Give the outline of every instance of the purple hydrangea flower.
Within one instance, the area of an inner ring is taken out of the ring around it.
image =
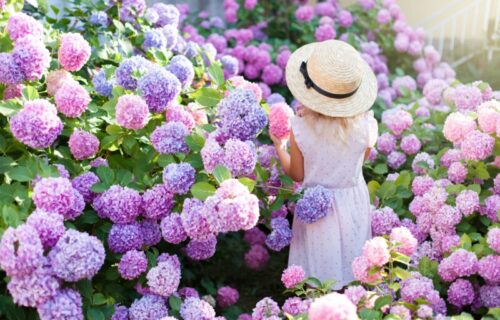
[[[72,187],[76,190],[82,195],[85,202],[90,203],[93,201],[97,194],[91,190],[94,184],[101,182],[98,176],[92,172],[86,172],[76,177],[71,181]]]
[[[92,83],[97,94],[98,94],[105,97],[110,97],[112,96],[112,92],[114,81],[115,80],[107,79],[107,78],[105,70],[101,69],[98,73],[94,75],[92,79]]]
[[[152,8],[157,12],[158,16],[158,20],[156,21],[156,25],[162,27],[168,25],[175,27],[177,27],[179,23],[180,15],[179,11],[174,5],[161,3],[155,3]]]
[[[119,17],[121,21],[129,22],[133,22],[136,18],[138,16],[142,16],[145,10],[146,6],[145,0],[123,0],[122,5],[119,10]]]
[[[237,290],[236,289],[229,286],[226,286],[219,288],[217,292],[217,302],[220,307],[225,308],[226,308],[232,305],[236,304],[239,298],[239,294]]]
[[[140,227],[143,239],[143,245],[149,246],[153,246],[158,244],[161,240],[162,235],[160,226],[157,222],[156,220],[145,219],[140,222]]]
[[[114,185],[100,195],[98,210],[100,215],[109,218],[113,223],[125,224],[133,222],[142,212],[142,199],[139,193],[136,191],[127,187],[122,187],[118,185]]]
[[[57,177],[59,178],[46,178],[42,179],[34,186],[33,195],[32,197],[36,207],[45,211],[58,213],[62,215],[67,219],[74,219],[82,213],[85,205],[82,195],[72,187],[71,182],[65,178]]]
[[[29,225],[24,224],[16,228],[9,227],[4,233],[0,242],[0,255],[3,259],[0,259],[0,267],[5,271],[8,276],[23,276],[28,275],[38,268],[43,264],[43,247],[36,230]]]
[[[115,305],[115,310],[113,315],[111,318],[111,320],[129,320],[128,313],[128,308],[127,308],[124,306],[119,305]]]
[[[27,218],[26,224],[34,228],[37,232],[42,244],[46,248],[52,248],[63,235],[65,231],[64,221],[64,217],[59,214],[51,212],[46,212],[42,210],[36,210]]]
[[[480,299],[483,305],[488,308],[498,308],[500,305],[500,286],[498,285],[486,285],[481,287],[479,291]]]
[[[479,260],[478,267],[478,272],[481,277],[486,280],[487,284],[493,284],[500,285],[500,256],[488,255]]]
[[[59,287],[59,280],[53,276],[53,273],[49,265],[45,265],[40,267],[33,272],[31,274],[19,277],[12,277],[10,281],[7,285],[7,288],[12,296],[14,303],[21,306],[30,307],[35,307],[43,303],[55,295]]]
[[[468,305],[472,303],[475,297],[474,289],[470,281],[462,279],[459,279],[452,283],[448,289],[448,302],[455,306],[459,308]]]
[[[32,17],[22,12],[16,12],[9,16],[7,23],[6,30],[9,35],[10,39],[14,42],[26,36],[33,36],[33,37],[41,40],[43,36],[43,26],[39,21]]]
[[[220,60],[223,68],[225,79],[228,79],[237,75],[238,75],[239,69],[239,61],[234,57],[230,55],[225,55],[220,58]]]
[[[144,33],[144,41],[142,45],[143,49],[145,50],[152,49],[165,50],[167,41],[164,34],[163,35],[163,30],[158,28],[159,29],[153,29],[149,30]]]
[[[470,86],[460,85],[455,88],[454,98],[454,102],[458,110],[463,111],[475,111],[482,102],[482,95],[481,90],[474,86]]]
[[[166,186],[162,184],[159,184],[148,190],[142,195],[143,205],[144,210],[143,213],[143,217],[150,219],[160,219],[170,214],[173,207],[173,194],[167,190]]]
[[[428,169],[424,169],[421,165],[424,165],[430,169],[434,169],[434,161],[429,154],[425,153],[426,152],[421,152],[416,155],[413,161],[412,166],[412,170],[417,174],[421,174],[425,173]]]
[[[76,81],[72,80],[64,82],[61,86],[57,91],[55,95],[55,101],[58,111],[68,117],[72,118],[76,118],[80,116],[84,113],[88,106],[91,100],[90,96],[86,89]]]
[[[279,217],[271,220],[272,231],[267,237],[265,242],[268,248],[274,251],[280,251],[290,244],[292,237],[292,231],[289,224],[288,220],[285,218]]]
[[[156,295],[149,294],[135,300],[132,304],[129,309],[129,320],[142,320],[161,319],[164,317],[168,316],[168,310],[164,298]]]
[[[279,306],[275,301],[268,297],[264,298],[258,302],[253,310],[252,315],[252,319],[259,320],[265,320],[273,317],[274,316],[278,316],[280,312],[280,310]]]
[[[267,117],[263,109],[259,104],[254,93],[251,90],[243,88],[238,88],[231,92],[229,96],[224,99],[219,103],[218,108],[217,116],[220,120],[220,126],[223,132],[229,136],[243,141],[253,139],[259,131],[261,131],[267,124]]]
[[[224,147],[225,151],[224,160],[224,164],[228,167],[231,172],[232,176],[245,176],[251,174],[257,162],[257,156],[254,144],[250,141],[245,142],[235,139],[229,139],[226,143]]]
[[[40,79],[49,66],[50,62],[50,52],[45,48],[44,44],[40,40],[33,36],[26,36],[16,41],[12,54],[14,61],[19,67],[25,79],[31,81],[35,81]]]
[[[57,111],[54,105],[45,100],[37,99],[25,103],[23,108],[10,119],[10,130],[15,138],[24,144],[32,148],[39,149],[48,147],[54,143],[62,131],[63,125],[60,119],[57,115]]]
[[[38,313],[41,320],[64,320],[68,319],[77,320],[83,320],[82,299],[80,293],[75,290],[67,288],[65,289],[59,290],[55,296],[41,304],[37,306]]]
[[[138,250],[142,247],[143,243],[143,238],[140,226],[138,223],[133,223],[131,224],[114,224],[111,229],[108,236],[108,245],[111,251],[117,253],[124,253],[131,250]]]
[[[150,137],[151,142],[156,150],[160,153],[165,154],[182,153],[186,153],[189,151],[189,147],[187,145],[184,140],[189,133],[189,132],[185,125],[181,122],[173,121],[165,124],[156,128],[153,132]]]
[[[152,293],[159,295],[163,297],[168,297],[177,291],[180,282],[181,274],[180,267],[174,263],[170,261],[165,261],[163,262],[159,262],[157,266],[152,268],[148,273],[146,277],[148,285]]]
[[[145,127],[148,121],[149,110],[147,105],[145,101],[139,96],[131,94],[123,95],[119,97],[115,108],[116,112],[116,120],[119,125],[123,127],[128,129],[137,130],[141,129]]]
[[[297,203],[295,209],[295,213],[297,217],[302,221],[306,223],[313,223],[326,216],[328,212],[332,206],[332,196],[331,191],[319,185],[318,186],[312,187],[306,189],[303,197]]]
[[[79,71],[88,60],[91,53],[91,49],[89,43],[78,33],[66,33],[60,36],[60,41],[61,43],[58,52],[58,59],[60,64],[65,70],[70,71]]]
[[[474,252],[469,252],[463,249],[459,249],[446,258],[441,261],[438,268],[438,272],[442,279],[447,282],[450,282],[454,280],[459,277],[469,276],[475,274],[478,269],[478,261],[476,256]]]
[[[173,163],[168,165],[164,168],[163,175],[163,181],[167,190],[172,193],[177,194],[186,194],[194,183],[195,181],[195,171],[191,164],[187,163]]]
[[[172,58],[169,63],[166,67],[166,70],[170,72],[177,77],[180,82],[183,89],[188,88],[191,84],[195,76],[192,62],[189,59],[182,55],[177,55]]]
[[[164,69],[156,69],[141,77],[138,83],[138,87],[151,112],[156,113],[165,111],[168,105],[177,97],[181,90],[181,84],[175,75]]]
[[[13,56],[8,53],[0,53],[0,83],[13,86],[14,85],[19,84],[23,82],[24,77],[19,67],[14,60]]]
[[[210,138],[206,140],[205,144],[200,152],[204,166],[204,168],[207,172],[212,173],[216,166],[223,164],[225,155],[224,151],[220,145],[219,145],[215,139]]]
[[[190,238],[197,239],[202,239],[211,233],[210,227],[204,214],[204,206],[203,202],[197,199],[193,198],[188,198],[184,200],[182,212],[181,217],[182,226],[185,232]]]
[[[101,26],[105,27],[109,25],[109,19],[107,13],[104,11],[98,11],[94,12],[90,15],[89,20],[90,23],[97,26]]]
[[[148,73],[154,68],[154,64],[144,58],[140,56],[133,56],[133,57],[123,60],[117,68],[115,74],[117,84],[128,90],[135,90],[137,86],[137,78],[140,78],[140,76]]]
[[[212,306],[207,302],[203,300],[193,297],[188,297],[182,304],[180,309],[180,313],[183,319],[188,320],[211,319],[215,319],[215,312]]]
[[[122,278],[127,280],[131,280],[137,278],[141,274],[147,270],[147,266],[148,262],[146,255],[143,251],[132,250],[125,253],[120,260],[118,266],[118,270]]]
[[[216,250],[217,239],[215,235],[211,235],[199,240],[192,239],[188,244],[185,249],[188,256],[193,260],[204,260],[208,259],[214,255]]]
[[[84,279],[91,279],[99,270],[104,263],[105,255],[104,246],[97,238],[86,233],[73,230],[67,230],[50,252],[48,256],[55,275],[60,278],[66,281],[75,282]]]
[[[392,152],[396,149],[396,139],[392,134],[388,133],[384,133],[378,137],[377,144],[377,150],[386,155],[390,154]]]
[[[373,235],[376,236],[389,235],[392,229],[400,226],[400,222],[398,216],[391,207],[385,207],[380,209],[376,210],[372,213],[372,220],[371,224]]]

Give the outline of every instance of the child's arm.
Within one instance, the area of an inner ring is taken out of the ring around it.
[[[290,135],[290,155],[286,149],[286,140],[282,140],[272,135],[271,136],[279,159],[285,173],[291,177],[294,181],[298,182],[302,182],[304,177],[304,163],[303,156],[295,141],[293,130]]]

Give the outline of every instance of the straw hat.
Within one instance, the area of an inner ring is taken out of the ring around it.
[[[377,80],[372,70],[355,49],[345,42],[336,40],[328,40],[328,41],[312,43],[301,47],[292,54],[287,64],[286,71],[287,84],[294,97],[306,107],[316,112],[333,117],[351,117],[362,113],[370,109],[377,96]]]

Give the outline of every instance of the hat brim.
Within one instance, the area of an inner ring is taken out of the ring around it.
[[[309,60],[309,58],[316,47],[322,43],[312,43],[301,47],[294,52],[289,59],[286,69],[286,79],[288,88],[296,99],[303,105],[309,109],[327,116],[336,117],[350,117],[358,115],[367,111],[371,108],[376,99],[378,91],[377,79],[371,68],[360,56],[358,62],[362,71],[362,79],[359,87],[355,94],[347,98],[340,99],[330,98],[319,93],[312,88],[307,88],[304,77],[300,71],[301,63]]]

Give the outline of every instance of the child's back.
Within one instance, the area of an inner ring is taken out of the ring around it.
[[[354,279],[351,269],[351,265],[354,258],[361,255],[364,242],[371,238],[370,207],[368,190],[362,174],[362,167],[366,150],[375,144],[377,136],[377,123],[370,112],[348,120],[349,126],[344,130],[340,129],[339,120],[316,116],[311,114],[301,118],[297,117],[293,119],[292,124],[295,140],[304,157],[304,187],[321,185],[332,190],[333,198],[333,206],[327,216],[310,225],[295,219],[293,226],[293,237],[290,249],[289,265],[299,265],[303,267],[307,275],[316,277],[323,281],[336,280],[335,288],[339,289]],[[339,136],[343,130],[345,137]]]

